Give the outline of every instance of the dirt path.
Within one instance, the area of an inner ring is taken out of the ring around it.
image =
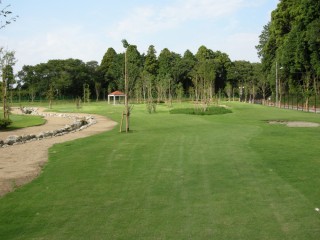
[[[99,115],[90,115],[95,117],[97,123],[83,130],[57,137],[50,138],[18,145],[12,146],[5,148],[0,148],[0,197],[7,193],[14,190],[14,189],[31,181],[39,175],[42,167],[48,160],[48,149],[55,144],[89,136],[111,130],[115,127],[117,123],[109,119]],[[6,139],[7,136],[12,135],[16,135],[37,134],[43,131],[48,131],[58,129],[73,122],[73,120],[59,117],[44,117],[47,121],[45,125],[21,129],[8,132],[1,132],[1,139]],[[85,116],[89,114],[76,114]]]

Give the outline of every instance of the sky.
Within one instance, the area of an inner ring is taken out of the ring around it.
[[[107,49],[111,47],[119,53],[124,51],[121,40],[125,39],[131,44],[137,46],[140,53],[145,53],[150,45],[154,45],[158,55],[164,47],[182,55],[187,49],[195,54],[200,46],[203,45],[210,49],[228,54],[231,60],[244,60],[252,62],[260,62],[255,47],[258,43],[263,27],[270,21],[271,13],[276,7],[279,0],[149,0],[92,0],[88,1],[70,0],[2,0],[1,9],[7,5],[11,5],[9,9],[18,17],[17,21],[0,30],[0,46],[15,51],[17,61],[15,70],[19,71],[23,65],[34,65],[46,62],[51,59],[59,59],[76,58],[86,62],[94,60],[100,62]]]

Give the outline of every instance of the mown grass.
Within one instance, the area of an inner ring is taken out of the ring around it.
[[[2,131],[9,131],[21,128],[36,126],[44,124],[46,120],[39,116],[35,116],[17,115],[11,114],[10,117],[11,121],[12,119],[12,124],[11,124],[7,127],[3,129],[0,130]],[[3,112],[2,114],[0,110],[0,113],[2,116]],[[0,136],[1,138],[1,134]]]
[[[320,122],[318,115],[245,104],[228,104],[233,113],[223,115],[201,116],[178,114],[169,114],[169,109],[165,106],[158,106],[156,114],[148,114],[144,105],[135,106],[132,113],[131,126],[132,132],[128,134],[118,132],[118,127],[109,132],[83,139],[56,145],[49,150],[50,159],[39,178],[31,183],[0,199],[0,239],[320,239],[320,214],[313,209],[319,207],[320,161],[318,152],[320,128],[289,128],[282,125],[268,125],[265,120],[298,120]],[[82,111],[103,114],[119,122],[123,106],[109,106],[104,103],[93,103],[83,107]],[[56,106],[55,110],[71,111],[75,107],[71,105]],[[189,105],[176,105],[175,108],[187,108]]]

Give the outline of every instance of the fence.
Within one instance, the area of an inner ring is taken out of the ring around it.
[[[289,109],[293,110],[311,112],[320,113],[320,97],[317,95],[310,96],[308,100],[304,95],[300,94],[285,94],[287,95],[282,95],[279,99],[279,101],[277,105],[276,102],[274,98],[268,98],[270,99],[264,101],[260,100],[254,103],[258,103],[263,104],[270,106],[276,106],[280,108]]]

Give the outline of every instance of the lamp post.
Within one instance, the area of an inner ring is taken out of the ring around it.
[[[242,100],[242,98],[244,86],[240,86],[239,89],[239,102],[243,101]]]
[[[276,97],[275,106],[278,107],[278,65],[276,60]]]
[[[278,71],[278,64],[276,60],[276,101],[275,106],[278,107],[279,107],[279,97],[278,99],[279,95],[279,86]],[[279,68],[280,70],[284,68],[282,67]]]

